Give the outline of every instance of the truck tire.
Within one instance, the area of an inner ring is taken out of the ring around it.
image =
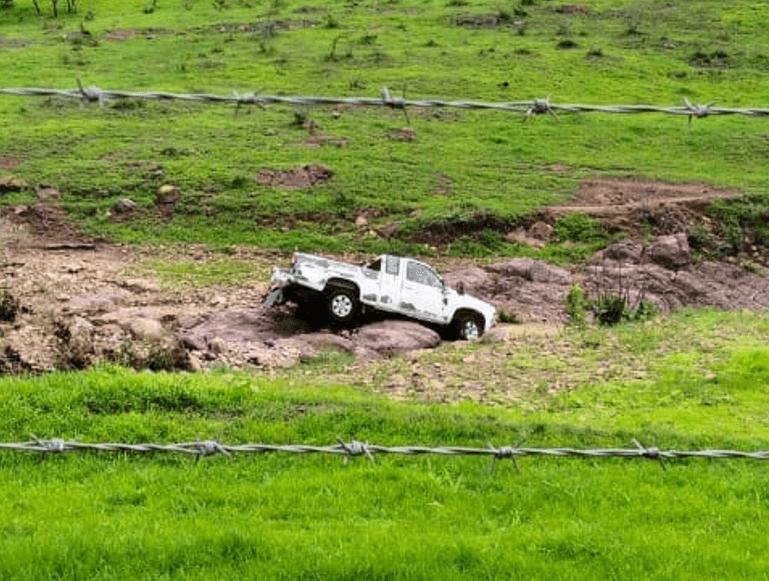
[[[349,323],[354,320],[357,314],[359,306],[359,302],[357,294],[353,291],[345,288],[334,287],[327,292],[327,309],[329,317],[336,323],[345,324]]]
[[[472,312],[462,312],[456,315],[454,322],[454,328],[459,339],[463,340],[479,339],[484,333],[484,325],[481,316]]]

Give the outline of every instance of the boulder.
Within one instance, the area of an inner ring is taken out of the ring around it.
[[[534,239],[542,241],[548,241],[551,237],[553,233],[553,226],[545,222],[541,221],[537,221],[529,228],[528,232],[528,236]]]
[[[475,267],[470,268],[447,274],[443,278],[445,284],[452,288],[457,289],[462,285],[467,293],[472,294],[477,294],[489,285],[489,274],[481,268]]]
[[[112,207],[112,211],[117,214],[128,214],[136,210],[139,206],[135,202],[129,199],[125,198],[119,198]]]
[[[602,254],[603,258],[612,260],[637,263],[641,260],[644,248],[640,243],[628,238],[610,245],[603,250]]]
[[[28,184],[23,178],[16,176],[0,176],[0,194],[20,191],[26,188]]]
[[[61,197],[61,192],[47,183],[42,183],[38,185],[37,190],[38,199],[42,201],[47,201]]]
[[[166,205],[173,204],[180,200],[182,196],[182,191],[179,187],[169,184],[165,184],[158,188],[155,200],[155,205]]]
[[[516,276],[532,282],[560,284],[569,284],[570,278],[568,271],[533,259],[525,258],[514,258],[504,263],[500,263],[486,267],[487,271],[507,276]]]
[[[649,254],[651,261],[665,268],[672,269],[678,269],[687,266],[691,261],[690,250],[686,233],[680,233],[659,237],[651,246]]]
[[[356,346],[383,354],[409,350],[433,348],[439,346],[441,339],[437,332],[418,323],[410,321],[386,320],[361,327],[352,335],[352,339]]]

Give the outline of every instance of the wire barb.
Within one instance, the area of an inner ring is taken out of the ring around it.
[[[711,102],[704,105],[693,105],[685,96],[684,99],[686,108],[689,112],[688,117],[688,125],[690,129],[692,125],[692,121],[693,117],[702,118],[706,117],[711,115],[711,108],[714,104],[714,102]]]
[[[84,102],[91,102],[98,101],[100,108],[103,108],[104,103],[107,99],[103,92],[96,86],[92,86],[84,87],[80,79],[78,77],[77,82],[80,94]]]
[[[664,462],[664,457],[659,447],[656,445],[652,447],[646,447],[640,444],[637,439],[633,438],[632,440],[641,453],[639,455],[645,458],[654,460],[658,460],[663,470],[668,470]]]
[[[206,440],[204,441],[196,442],[197,452],[199,457],[220,454],[230,457],[232,455],[220,444],[214,440]]]
[[[232,91],[232,96],[236,101],[235,117],[237,115],[242,105],[255,105],[259,107],[263,110],[266,109],[264,102],[260,96],[264,89],[262,88],[254,92],[241,95],[236,91]]]
[[[545,99],[535,99],[529,106],[524,115],[523,121],[527,121],[532,115],[543,114],[549,113],[557,119],[559,118],[550,102],[550,98],[549,96]]]
[[[517,456],[525,454],[520,449],[520,448],[524,442],[522,441],[511,447],[507,446],[499,448],[494,447],[491,443],[488,443],[488,447],[492,452],[493,455],[489,469],[489,473],[493,472],[498,460],[507,459],[511,459],[516,471],[519,475],[521,471],[517,461]]]
[[[410,120],[407,112],[406,105],[407,102],[406,97],[406,88],[404,85],[402,98],[395,98],[391,97],[388,87],[384,86],[381,92],[382,103],[392,109],[402,109],[407,123],[410,124]]]
[[[365,455],[371,463],[375,463],[374,457],[369,449],[369,445],[368,442],[353,441],[348,444],[338,437],[337,440],[344,454],[344,465],[346,466],[348,462],[348,458],[352,456],[360,456]]]
[[[32,434],[32,439],[38,447],[38,449],[43,455],[50,454],[60,454],[65,452],[67,448],[66,443],[63,439],[54,439],[48,440],[40,439],[33,435]]]

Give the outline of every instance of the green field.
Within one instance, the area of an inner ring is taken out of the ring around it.
[[[352,457],[346,467],[339,456],[267,454],[196,459],[185,455],[74,452],[61,456],[7,451],[0,453],[0,579],[514,579],[676,578],[763,579],[767,570],[767,473],[763,463],[751,460],[674,460],[661,464],[647,459],[522,458],[517,471],[509,460],[499,460],[491,471],[488,457],[376,456],[375,463]],[[769,351],[763,343],[769,324],[740,315],[690,311],[656,324],[604,330],[596,354],[611,372],[606,378],[557,395],[536,389],[521,390],[517,407],[486,407],[464,402],[455,406],[389,401],[355,380],[350,388],[328,384],[329,359],[276,378],[225,372],[205,375],[154,374],[106,366],[89,372],[0,381],[0,430],[7,441],[62,437],[86,442],[161,443],[214,439],[224,443],[335,444],[338,438],[388,446],[442,446],[611,447],[634,448],[633,439],[665,449],[767,449]],[[648,371],[644,379],[625,380],[617,373],[623,362],[610,360],[618,345]],[[576,345],[597,340],[595,331],[570,332],[561,339]],[[489,346],[467,346],[479,353]],[[546,356],[532,361],[546,367]]]
[[[356,579],[761,579],[769,577],[769,478],[764,463],[750,460],[675,460],[664,464],[644,459],[525,458],[491,465],[487,457],[377,456],[373,465],[364,458],[277,454],[196,457],[85,452],[51,456],[0,450],[0,580]],[[537,115],[445,108],[381,108],[272,105],[264,108],[138,99],[85,104],[65,99],[0,95],[0,175],[20,176],[30,186],[0,198],[0,205],[33,204],[36,184],[47,183],[61,191],[60,205],[86,234],[117,243],[208,244],[224,256],[207,264],[150,264],[159,275],[201,286],[248,276],[230,255],[235,246],[342,253],[401,252],[493,258],[524,253],[563,262],[578,259],[607,241],[584,216],[557,224],[562,237],[538,253],[503,241],[502,232],[533,216],[541,205],[567,201],[586,177],[635,177],[737,188],[749,196],[736,206],[718,205],[710,210],[733,247],[742,242],[744,226],[767,224],[767,119],[734,115],[700,119],[658,114]],[[397,97],[504,102],[550,98],[553,103],[682,105],[684,101],[727,107],[766,107],[769,103],[769,4],[758,2],[553,1],[405,0],[327,2],[222,0],[79,0],[72,14],[61,1],[54,19],[50,2],[0,0],[0,88],[97,86],[106,90],[353,97],[378,97],[384,85]],[[379,362],[362,368],[333,350],[282,373],[152,373],[105,365],[83,372],[0,378],[0,443],[59,438],[84,442],[167,443],[212,439],[225,443],[334,445],[339,438],[383,445],[634,448],[633,440],[667,449],[769,449],[767,314],[686,310],[645,323],[562,331],[557,337],[523,336],[504,348],[489,340]],[[454,391],[392,399],[389,386],[393,377],[411,378],[416,365],[442,370],[456,385]],[[259,171],[290,169],[320,163],[334,172],[329,182],[285,190],[257,182]],[[184,192],[171,214],[154,209],[157,188],[173,183]],[[472,403],[461,392],[463,381],[494,389],[491,406]],[[128,220],[114,220],[109,212],[119,198],[131,198],[140,209]],[[455,231],[452,242],[426,246],[414,233]],[[396,224],[391,238],[371,233]]]
[[[763,197],[766,187],[766,121],[759,117],[729,116],[695,120],[690,130],[685,116],[587,114],[531,117],[526,123],[519,113],[412,107],[407,120],[402,111],[379,108],[275,105],[260,109],[186,102],[128,100],[86,105],[58,99],[0,96],[0,154],[21,163],[12,170],[32,184],[46,182],[63,191],[62,204],[89,232],[121,241],[199,242],[340,251],[431,251],[413,242],[413,233],[431,225],[456,224],[472,235],[483,228],[487,217],[509,228],[544,204],[566,200],[585,177],[630,176],[728,186]],[[699,1],[682,4],[603,2],[570,5],[544,0],[503,3],[474,1],[302,2],[202,2],[78,2],[77,13],[50,18],[51,7],[40,1],[43,15],[37,17],[30,1],[17,0],[0,12],[0,66],[3,86],[73,89],[78,82],[111,90],[262,94],[376,98],[386,85],[394,96],[503,103],[549,98],[555,103],[683,105],[715,102],[718,107],[764,107],[769,102],[766,18],[769,8],[761,3]],[[321,163],[333,171],[332,180],[309,188],[286,190],[260,184],[254,178],[261,169],[285,170],[310,163]],[[158,218],[152,210],[156,189],[166,182],[182,187],[184,194],[172,217]],[[121,196],[135,200],[142,210],[130,220],[116,223],[106,213]],[[353,217],[368,211],[372,230],[396,223],[397,235],[383,239],[353,226]],[[518,250],[487,235],[494,252],[512,254]],[[10,204],[33,200],[32,189],[3,199]],[[404,126],[414,133],[411,141],[392,138]],[[318,135],[344,140],[344,147],[319,140]],[[554,163],[569,167],[565,174],[547,170]],[[108,35],[131,31],[123,41]]]

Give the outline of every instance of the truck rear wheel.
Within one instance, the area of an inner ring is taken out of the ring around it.
[[[355,292],[348,289],[340,288],[333,288],[327,294],[327,307],[328,313],[331,319],[336,322],[345,324],[350,322],[356,317],[358,310],[358,298]]]
[[[475,313],[465,312],[457,315],[454,322],[454,327],[460,340],[470,340],[480,338],[484,332],[484,326],[481,317]]]

